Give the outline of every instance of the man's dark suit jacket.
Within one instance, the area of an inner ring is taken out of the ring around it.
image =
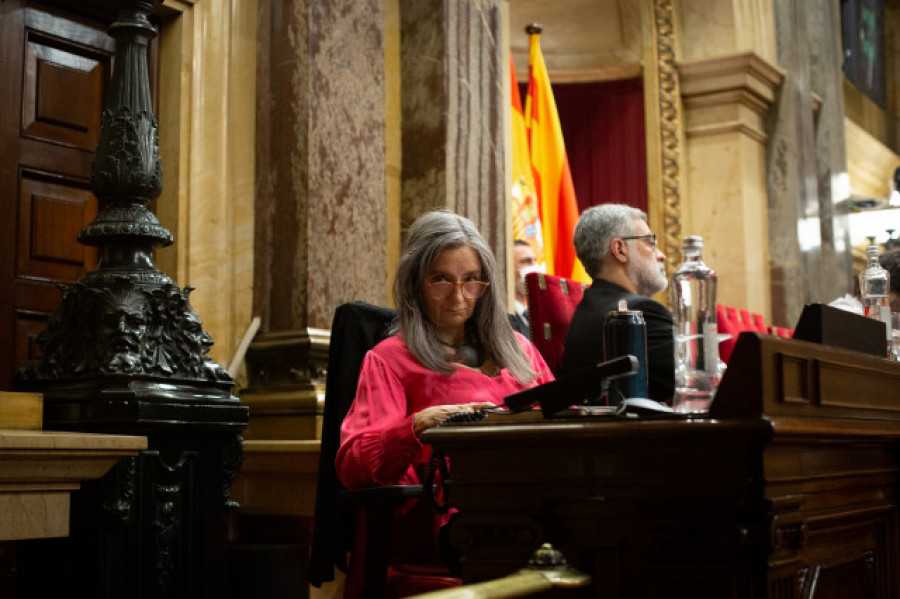
[[[531,334],[529,322],[525,316],[518,315],[517,313],[512,313],[508,315],[510,323],[514,330],[520,333],[528,339],[531,340]]]
[[[591,287],[586,290],[574,313],[567,335],[562,360],[562,374],[575,372],[603,361],[603,325],[606,314],[617,309],[620,299],[626,299],[629,310],[640,310],[646,323],[647,345],[648,391],[651,399],[668,402],[672,399],[674,388],[674,347],[672,314],[661,304],[645,296],[632,294],[622,287],[602,279],[595,279]]]

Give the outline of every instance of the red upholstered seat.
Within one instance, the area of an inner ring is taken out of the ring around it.
[[[727,363],[740,333],[746,331],[758,332],[766,334],[773,334],[770,327],[766,324],[762,314],[749,312],[750,311],[717,304],[717,328],[719,333],[729,334],[732,338],[721,341],[719,345],[720,358]]]
[[[747,330],[752,330],[763,333],[768,333],[768,326],[765,324],[763,315],[756,313],[751,313],[743,309],[741,312],[745,324],[750,322],[750,328]]]
[[[533,345],[537,347],[553,374],[557,375],[560,369],[566,335],[575,309],[582,298],[586,285],[570,279],[541,273],[528,273],[525,278],[528,301],[529,320]]]
[[[789,328],[774,326],[768,326],[768,332],[773,335],[785,338],[792,338],[793,336],[794,330]]]
[[[740,321],[732,317],[736,315],[732,307],[730,315],[727,308],[721,304],[717,304],[717,332],[730,335],[730,338],[721,341],[719,345],[719,351],[720,359],[727,364],[738,336],[741,331],[740,326]]]

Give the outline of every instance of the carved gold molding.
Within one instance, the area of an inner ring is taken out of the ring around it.
[[[652,30],[653,74],[656,102],[657,138],[651,146],[658,144],[658,190],[656,195],[659,199],[662,230],[661,246],[667,257],[667,272],[674,272],[679,265],[682,230],[681,224],[682,218],[681,165],[681,111],[679,78],[675,63],[674,9],[672,0],[654,0],[653,7]]]

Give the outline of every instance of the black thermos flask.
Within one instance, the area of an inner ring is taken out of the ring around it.
[[[641,311],[628,309],[626,301],[622,299],[617,310],[608,312],[604,320],[603,339],[604,362],[628,354],[635,356],[639,365],[638,371],[633,374],[610,379],[608,401],[609,405],[616,405],[624,399],[636,397],[648,398],[648,382],[646,349],[647,345],[645,324]]]

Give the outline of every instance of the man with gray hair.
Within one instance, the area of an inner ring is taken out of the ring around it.
[[[666,289],[668,281],[664,268],[665,256],[657,247],[655,234],[650,231],[646,213],[636,208],[621,204],[604,204],[592,207],[582,213],[574,233],[574,243],[578,257],[593,280],[576,309],[567,334],[562,362],[562,373],[572,373],[603,361],[603,323],[607,313],[618,309],[619,301],[625,299],[629,310],[640,310],[646,323],[648,386],[650,399],[667,402],[671,400],[674,388],[674,351],[672,315],[666,307],[649,297]]]

